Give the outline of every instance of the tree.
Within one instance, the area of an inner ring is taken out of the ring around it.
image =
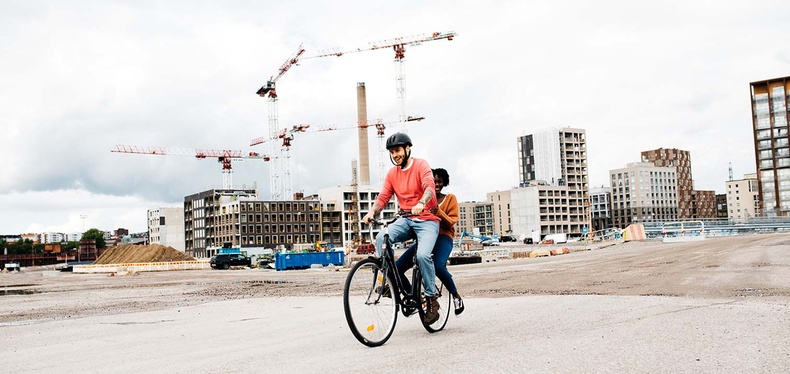
[[[104,239],[104,232],[101,231],[95,228],[91,228],[83,234],[81,240],[95,240],[97,250],[98,249],[102,249],[106,247],[106,243]]]

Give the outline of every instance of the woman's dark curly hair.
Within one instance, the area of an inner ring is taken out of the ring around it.
[[[432,173],[442,179],[444,183],[444,187],[449,186],[450,182],[449,175],[447,171],[445,169],[441,168],[435,168],[437,169],[432,169]]]

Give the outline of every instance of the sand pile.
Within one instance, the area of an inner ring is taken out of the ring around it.
[[[150,245],[120,245],[106,249],[102,255],[93,264],[109,264],[132,263],[163,262],[176,261],[195,261],[193,257],[185,254],[171,247],[156,244]]]

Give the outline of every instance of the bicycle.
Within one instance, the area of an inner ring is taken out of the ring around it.
[[[367,346],[374,347],[382,345],[392,336],[397,320],[399,310],[406,317],[413,315],[415,311],[419,313],[420,320],[424,321],[426,310],[421,273],[415,257],[411,280],[412,284],[411,290],[405,290],[395,264],[393,248],[389,240],[388,226],[400,218],[409,216],[408,212],[403,212],[389,220],[374,220],[370,227],[372,238],[372,224],[381,225],[384,232],[383,248],[381,252],[381,259],[371,256],[354,264],[346,279],[343,296],[345,316],[352,333],[358,341]],[[437,278],[435,285],[439,307],[439,319],[431,324],[421,323],[428,332],[434,333],[442,330],[446,325],[452,304],[451,294]]]

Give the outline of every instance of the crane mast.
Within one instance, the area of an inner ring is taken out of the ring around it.
[[[274,156],[272,162],[270,162],[270,189],[271,199],[277,201],[282,201],[285,197],[292,198],[293,194],[292,180],[290,170],[290,152],[288,147],[282,147],[278,149],[277,144],[271,143],[269,146],[269,153]],[[300,45],[296,52],[287,60],[281,65],[276,76],[271,77],[256,93],[262,97],[267,97],[268,103],[268,130],[270,137],[274,137],[279,131],[278,106],[278,96],[276,90],[276,82],[293,66],[298,62],[300,56],[305,52],[304,48]]]

